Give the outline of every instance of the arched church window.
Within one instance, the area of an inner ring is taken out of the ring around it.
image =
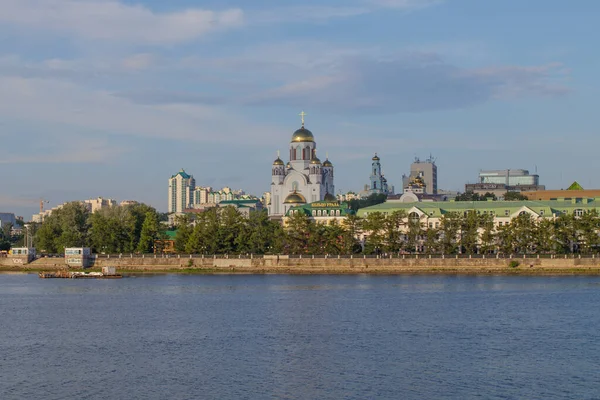
[[[299,185],[297,181],[294,181],[292,184],[292,190],[294,191],[298,190]]]
[[[302,149],[299,145],[296,150],[296,158],[300,160],[301,158],[302,160]]]

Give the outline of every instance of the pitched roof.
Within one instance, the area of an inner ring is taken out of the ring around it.
[[[576,181],[575,181],[566,189],[569,190],[584,190],[582,186]]]

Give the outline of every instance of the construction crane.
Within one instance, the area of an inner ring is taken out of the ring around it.
[[[49,203],[49,201],[45,200],[42,198],[40,198],[40,214],[44,213],[43,212],[44,207],[44,203]]]

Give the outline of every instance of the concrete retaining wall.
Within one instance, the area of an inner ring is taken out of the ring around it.
[[[253,273],[273,272],[292,273],[370,273],[390,273],[440,271],[447,270],[455,272],[471,272],[508,269],[510,262],[514,260],[520,263],[519,267],[514,269],[548,270],[587,269],[600,272],[600,258],[516,258],[512,259],[480,258],[429,258],[425,256],[421,258],[351,258],[290,258],[283,256],[248,259],[230,258],[195,258],[172,256],[168,258],[154,257],[130,257],[124,256],[120,258],[97,258],[94,267],[115,266],[119,269],[147,271],[198,269],[205,269]],[[43,258],[26,265],[16,264],[9,258],[0,258],[0,267],[14,269],[56,269],[66,267],[62,258]]]

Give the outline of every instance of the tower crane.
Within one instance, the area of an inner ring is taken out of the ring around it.
[[[44,206],[45,203],[49,203],[49,201],[47,200],[42,199],[44,198],[40,198],[40,214],[44,213],[43,212]]]

